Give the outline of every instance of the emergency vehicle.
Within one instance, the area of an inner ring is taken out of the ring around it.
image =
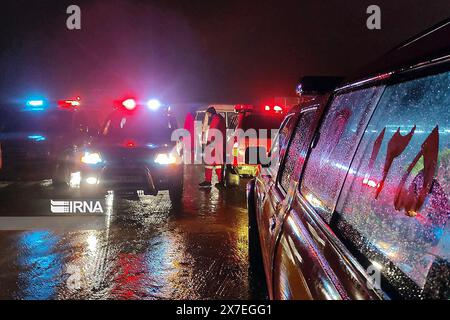
[[[144,194],[155,195],[162,190],[168,190],[172,200],[176,201],[181,198],[183,189],[183,166],[177,142],[171,141],[172,132],[178,128],[177,122],[171,113],[170,108],[153,99],[147,102],[142,102],[132,98],[120,99],[114,103],[114,109],[104,123],[97,138],[75,158],[76,168],[72,173],[71,185],[76,188],[80,188],[83,194],[99,195],[112,190],[120,194],[143,192]]]
[[[54,186],[61,186],[68,179],[70,163],[66,161],[73,157],[77,150],[89,144],[93,137],[97,135],[98,128],[94,111],[86,111],[80,98],[78,97],[73,99],[54,101],[39,98],[21,102],[17,105],[6,105],[0,107],[0,181],[35,181],[51,179]]]
[[[196,111],[195,120],[196,122],[200,122],[202,125],[197,137],[197,141],[200,142],[199,145],[206,146],[207,139],[207,135],[211,119],[206,118],[206,110],[213,106],[217,113],[221,115],[225,120],[227,130],[228,129],[235,129],[237,122],[237,114],[235,110],[235,105],[223,104],[210,104],[205,107],[200,109]]]
[[[227,178],[229,179],[231,174],[236,173],[240,176],[251,177],[257,174],[259,167],[258,162],[252,163],[249,158],[252,151],[257,155],[267,155],[271,148],[272,137],[276,135],[283,120],[286,110],[282,107],[278,105],[266,105],[257,107],[250,105],[235,105],[235,111],[238,115],[235,130],[235,135],[227,138],[229,143],[233,142],[232,147],[231,165],[228,166],[228,173]]]

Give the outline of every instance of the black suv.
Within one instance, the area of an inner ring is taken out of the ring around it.
[[[251,262],[263,264],[270,298],[278,299],[450,299],[450,24],[449,20],[401,45],[378,62],[374,68],[335,90],[326,104],[312,103],[293,110],[287,116],[281,128],[278,142],[271,151],[274,160],[269,168],[265,168],[248,186],[249,234]]]

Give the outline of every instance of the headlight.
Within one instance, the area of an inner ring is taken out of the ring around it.
[[[154,161],[159,164],[164,165],[174,164],[176,163],[176,159],[172,154],[166,153],[161,153],[157,155]]]
[[[85,152],[84,156],[82,156],[81,161],[81,162],[86,164],[90,164],[94,165],[102,162],[102,159],[100,153],[94,152],[93,153],[89,152]]]

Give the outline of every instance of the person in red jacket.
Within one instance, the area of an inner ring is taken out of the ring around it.
[[[226,138],[226,124],[225,120],[221,115],[217,113],[214,107],[209,107],[206,112],[207,116],[211,119],[210,125],[208,131],[207,143],[205,149],[204,162],[205,160],[205,181],[198,185],[202,188],[210,188],[213,174],[213,170],[214,168],[219,182],[215,186],[219,188],[224,187],[223,178]],[[215,136],[219,133],[221,134],[221,139],[217,140],[219,137]],[[213,141],[215,145],[212,145]]]

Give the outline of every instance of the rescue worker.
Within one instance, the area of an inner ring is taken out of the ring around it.
[[[219,182],[214,185],[218,188],[224,187],[223,179],[225,156],[226,134],[226,121],[221,115],[217,113],[214,107],[207,108],[206,114],[211,120],[207,136],[207,142],[204,155],[205,167],[205,181],[199,184],[200,188],[210,188],[214,168]],[[222,137],[221,141],[216,141],[215,133],[221,133]],[[210,148],[214,148],[209,153]],[[214,146],[210,145],[214,142]]]

